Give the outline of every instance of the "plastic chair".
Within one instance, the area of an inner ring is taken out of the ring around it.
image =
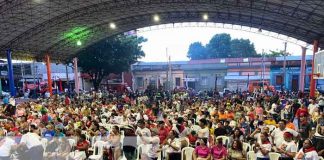
[[[245,142],[243,142],[243,151],[246,153],[252,150],[252,148],[250,144]]]
[[[140,156],[142,152],[142,149],[144,145],[142,144],[138,146],[136,150],[137,154],[137,156],[136,160],[140,160]]]
[[[324,159],[321,155],[319,158],[319,160],[324,160]]]
[[[41,141],[42,147],[43,145],[44,151],[45,151],[48,144],[48,139],[44,138],[42,138]]]
[[[269,156],[270,160],[279,160],[279,159],[281,155],[278,153],[273,152],[269,152]]]
[[[93,154],[88,158],[91,160],[101,160],[103,157],[103,148],[105,144],[105,142],[103,141],[97,141],[94,145],[94,149]]]
[[[229,144],[230,138],[226,136],[217,136],[215,140],[215,141],[221,138],[223,141],[223,145],[226,145],[224,146],[229,147]],[[216,141],[215,144],[217,144]]]
[[[251,151],[247,152],[247,160],[256,160],[256,155],[254,151]]]
[[[188,160],[192,160],[192,155],[195,149],[191,147],[186,147],[182,149],[181,154],[181,160],[185,160],[183,159]]]

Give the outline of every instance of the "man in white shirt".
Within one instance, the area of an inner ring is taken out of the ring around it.
[[[148,152],[147,154],[150,160],[157,160],[158,158],[159,150],[160,138],[158,136],[158,130],[155,128],[154,127],[151,131],[152,135],[152,137],[149,137],[141,136],[142,140],[146,143],[147,143]]]
[[[12,135],[8,135],[5,137],[1,139],[4,135],[4,131],[2,130],[0,130],[0,160],[10,160],[11,151],[12,151],[16,143],[15,142],[11,137],[12,136],[14,136],[12,131]],[[10,134],[9,132],[8,134]]]
[[[143,119],[142,119],[138,121],[137,126],[138,126],[135,132],[135,133],[137,136],[137,144],[138,146],[143,144],[144,145],[142,149],[142,155],[140,156],[145,156],[145,157],[147,156],[148,148],[147,143],[144,141],[143,141],[141,137],[146,137],[150,138],[151,137],[151,133],[149,129],[145,127],[145,123]]]
[[[277,145],[276,146],[276,147],[280,147],[281,145],[284,141],[284,133],[286,132],[290,132],[295,137],[299,136],[298,135],[298,132],[295,131],[291,129],[287,128],[286,127],[286,122],[285,120],[281,120],[278,122],[279,126],[279,127],[274,130],[271,134],[272,140],[273,140],[273,144]]]
[[[308,106],[308,110],[310,115],[312,115],[314,112],[315,108],[318,108],[318,106],[315,102],[315,101],[311,99],[310,102],[311,102]]]
[[[44,149],[41,142],[40,137],[37,133],[38,127],[34,124],[33,123],[30,127],[31,131],[23,135],[20,142],[19,146],[24,146],[24,144],[27,148],[27,150],[24,155],[24,159],[29,160],[43,160],[43,155]]]

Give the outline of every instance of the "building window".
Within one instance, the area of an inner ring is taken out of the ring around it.
[[[206,86],[208,81],[208,77],[202,77],[201,80],[201,84],[202,86]]]
[[[277,75],[276,78],[276,85],[281,85],[283,83],[283,79],[282,75]]]
[[[137,87],[144,87],[144,81],[143,77],[137,77],[136,79],[136,83]]]
[[[180,81],[181,81],[180,77],[176,77],[175,79],[176,83],[176,86],[180,86]]]

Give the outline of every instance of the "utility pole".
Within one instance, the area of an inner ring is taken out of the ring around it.
[[[283,80],[284,87],[282,88],[285,88],[286,80],[286,59],[287,51],[286,53],[287,49],[287,42],[285,42],[284,45],[284,62],[283,67],[284,71]]]

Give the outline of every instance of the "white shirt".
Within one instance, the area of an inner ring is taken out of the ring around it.
[[[295,131],[291,129],[287,128],[286,127],[283,131],[279,128],[276,128],[271,134],[271,135],[274,139],[274,143],[276,144],[276,147],[280,147],[281,145],[284,141],[284,136],[283,138],[284,133],[288,131],[288,132],[292,133],[294,137],[297,137],[298,136],[298,132]]]
[[[149,144],[147,144],[148,152],[148,156],[151,158],[156,158],[158,157],[158,153],[160,140],[158,136],[153,136],[155,137],[142,137],[143,140],[147,143]]]
[[[198,133],[198,137],[201,138],[209,138],[209,131],[208,127],[206,127],[204,128],[199,130]]]
[[[315,108],[318,108],[318,105],[316,104],[309,104],[308,108],[310,116],[311,114],[312,116],[312,112],[313,113]]]
[[[169,153],[180,153],[181,151],[181,141],[177,138],[175,138],[171,143],[171,139],[168,139],[168,141],[172,146],[176,146],[176,147],[180,149],[178,150],[173,149],[170,145],[168,145],[166,147],[166,152]]]
[[[282,148],[287,152],[297,153],[297,146],[293,141],[289,142],[284,141],[280,147]],[[283,154],[281,154],[281,157],[288,157],[287,155]]]
[[[142,133],[140,134],[144,137],[151,137],[151,133],[149,129],[148,128],[144,128],[142,129],[138,127],[135,133],[137,134],[135,135],[138,135],[138,133]],[[146,144],[142,139],[140,136],[137,136],[137,145]]]
[[[42,145],[42,144],[40,140],[40,136],[35,133],[30,133],[30,132],[28,133],[23,135],[21,139],[21,142],[19,143],[25,143],[28,149],[29,149],[36,146]]]
[[[270,152],[272,147],[271,144],[262,144],[261,143],[260,148],[256,154],[256,157],[261,158],[269,158],[269,155],[263,155],[261,152],[261,148],[262,148]]]
[[[9,157],[10,155],[11,148],[14,144],[15,146],[15,141],[12,139],[8,137],[5,137],[4,139],[0,141],[0,157]]]
[[[313,151],[305,153],[303,152],[303,148],[301,148],[298,153],[297,153],[295,158],[293,159],[298,160],[319,160],[319,157],[317,152],[315,151]],[[298,157],[300,156],[298,155],[304,155],[301,157],[303,157],[302,159]]]
[[[259,133],[258,133],[254,135],[254,137],[257,141],[257,143],[262,144],[261,138],[261,134]],[[271,144],[272,142],[272,137],[269,136],[268,139],[270,142]]]

